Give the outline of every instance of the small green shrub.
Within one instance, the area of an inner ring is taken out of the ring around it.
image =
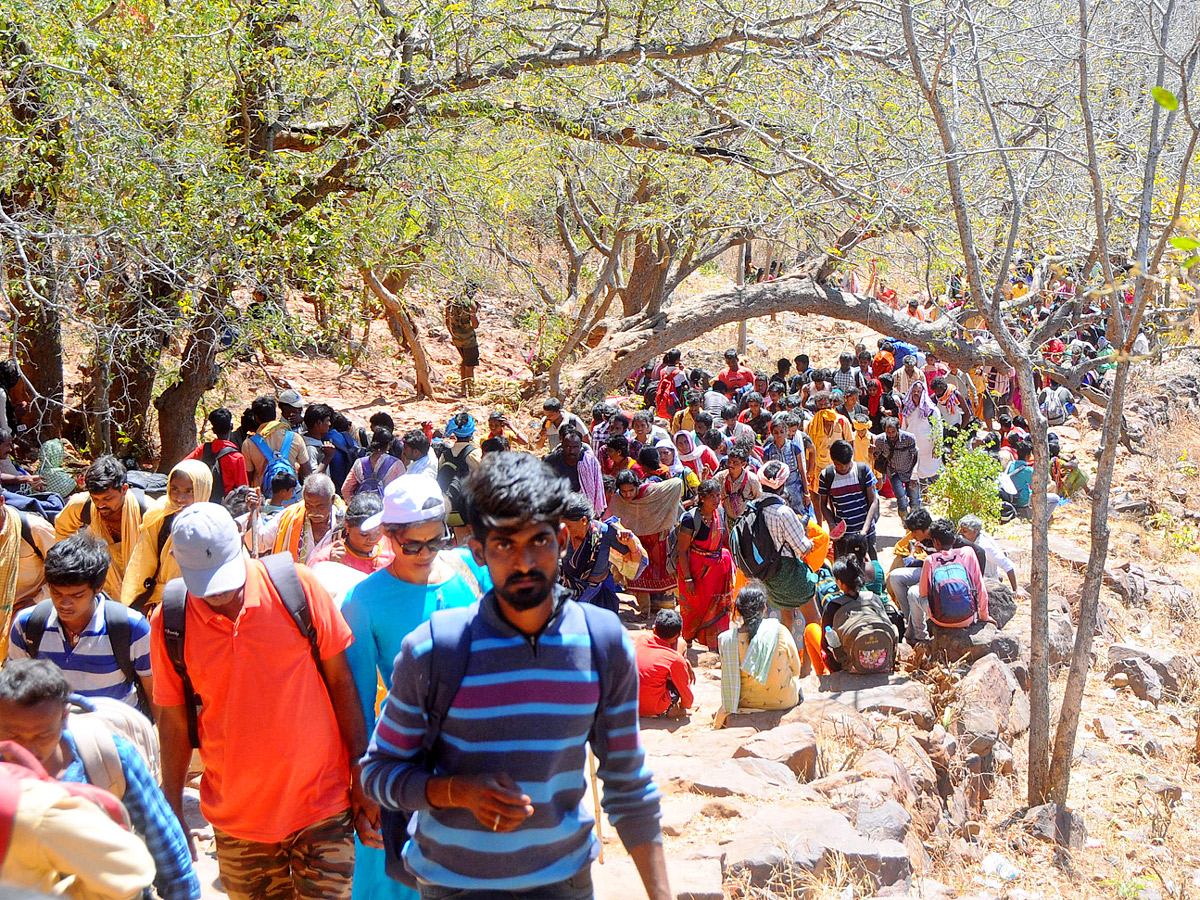
[[[1001,470],[1000,462],[981,448],[970,449],[970,434],[963,434],[949,446],[942,469],[936,481],[929,490],[928,504],[939,512],[957,522],[963,515],[972,514],[979,516],[985,524],[993,526],[999,523],[1001,502],[999,498],[997,480]]]

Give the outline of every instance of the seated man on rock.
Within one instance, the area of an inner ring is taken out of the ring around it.
[[[657,613],[652,635],[635,643],[636,657],[639,680],[639,716],[678,718],[686,716],[694,701],[691,686],[695,676],[687,660],[677,648],[683,625],[680,613],[674,609],[662,609]]]

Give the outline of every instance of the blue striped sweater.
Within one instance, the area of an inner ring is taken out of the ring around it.
[[[541,634],[531,640],[501,618],[493,592],[481,599],[471,623],[471,654],[467,670],[433,751],[438,775],[508,774],[531,799],[535,813],[512,833],[496,834],[479,824],[468,809],[432,809],[424,794],[430,773],[417,761],[426,727],[425,700],[430,682],[431,629],[425,622],[406,637],[396,662],[390,690],[363,763],[362,781],[367,794],[387,808],[415,810],[404,858],[410,870],[424,882],[460,889],[526,890],[570,878],[595,857],[598,849],[592,832],[593,816],[583,803],[586,790],[586,743],[595,723],[594,749],[604,787],[601,804],[627,848],[661,841],[659,793],[645,762],[638,731],[637,668],[628,636],[612,652],[603,684],[594,668],[589,632],[582,609],[572,600],[563,601]]]

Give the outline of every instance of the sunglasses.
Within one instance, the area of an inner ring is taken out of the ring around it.
[[[408,541],[396,544],[401,553],[407,556],[416,556],[427,550],[434,552],[438,552],[453,549],[455,545],[454,538],[447,536],[425,541]]]

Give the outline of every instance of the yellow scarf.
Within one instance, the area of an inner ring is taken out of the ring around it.
[[[297,562],[301,562],[300,557],[301,546],[306,520],[306,510],[302,500],[284,509],[280,514],[279,525],[273,549],[273,553],[289,552]]]
[[[21,539],[19,515],[15,509],[5,506],[3,510],[4,520],[3,528],[0,532],[0,608],[0,628],[4,629],[0,637],[0,659],[6,659],[9,642],[9,636],[19,568],[19,556]]]

